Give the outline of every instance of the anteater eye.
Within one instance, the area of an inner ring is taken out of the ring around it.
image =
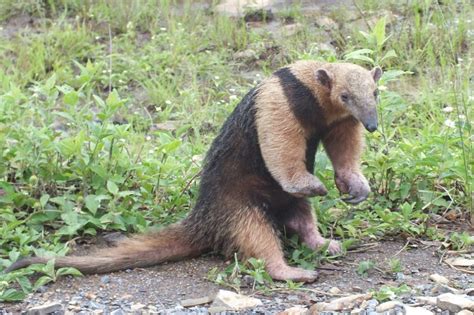
[[[375,90],[373,94],[374,96],[374,98],[378,98],[379,92],[378,90]]]
[[[343,102],[347,102],[349,99],[349,95],[345,93],[343,93],[343,95],[342,93],[340,97],[342,101]]]

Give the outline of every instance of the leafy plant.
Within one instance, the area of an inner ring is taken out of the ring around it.
[[[374,262],[369,260],[365,260],[360,262],[357,269],[357,273],[362,276],[367,276],[369,271],[375,267],[375,263]]]
[[[403,284],[398,287],[388,286],[383,286],[378,290],[373,291],[373,296],[377,301],[382,302],[395,299],[398,296],[402,295],[411,291],[411,289],[408,285],[404,284]]]

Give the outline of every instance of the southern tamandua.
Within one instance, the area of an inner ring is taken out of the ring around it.
[[[196,206],[184,220],[157,232],[134,236],[121,242],[116,246],[84,256],[55,257],[55,267],[73,266],[84,273],[104,273],[130,268],[151,266],[166,261],[171,261],[199,255],[212,250],[228,256],[237,251],[242,258],[254,257],[264,259],[267,271],[273,279],[312,282],[317,278],[318,272],[289,266],[285,261],[280,236],[282,230],[299,235],[300,240],[314,249],[325,244],[326,240],[318,232],[316,219],[307,197],[326,195],[327,191],[321,181],[313,175],[315,156],[318,144],[322,143],[334,167],[336,185],[341,193],[350,195],[346,202],[357,203],[366,199],[370,191],[369,184],[359,169],[359,161],[363,145],[362,126],[372,133],[377,127],[377,92],[376,83],[382,75],[381,69],[377,67],[370,71],[356,65],[347,63],[328,63],[313,61],[300,61],[279,70],[248,92],[224,124],[208,152],[204,164]],[[22,259],[12,264],[6,272],[33,264],[47,262],[50,258],[33,257]],[[330,240],[328,250],[333,253],[341,251],[337,241]]]

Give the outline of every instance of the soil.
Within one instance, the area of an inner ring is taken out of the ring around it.
[[[208,255],[199,258],[180,262],[163,264],[152,268],[130,270],[103,275],[90,275],[78,278],[66,277],[30,296],[23,303],[13,304],[0,304],[0,311],[19,312],[54,300],[68,306],[69,310],[76,311],[99,308],[107,312],[117,309],[130,310],[130,306],[136,304],[152,305],[159,309],[171,309],[177,306],[181,300],[214,295],[220,289],[226,289],[215,284],[207,279],[209,270],[216,267],[223,271],[227,263],[220,256]],[[266,295],[250,288],[242,288],[242,293],[255,296],[264,303],[261,308],[267,312],[280,311],[295,305],[309,305],[317,301],[322,301],[332,297],[325,292],[335,286],[345,293],[367,292],[372,289],[378,290],[385,285],[397,287],[404,283],[416,290],[421,295],[433,289],[433,284],[428,277],[435,273],[445,276],[460,288],[474,287],[474,277],[452,269],[440,262],[436,244],[405,246],[405,241],[393,240],[369,244],[358,249],[362,252],[351,252],[334,263],[337,271],[321,270],[319,280],[312,284],[303,285],[303,290],[290,290],[274,292]],[[370,270],[367,276],[362,276],[357,273],[359,262],[367,260],[376,263],[376,269]],[[400,259],[402,271],[396,275],[382,270],[390,270],[389,261],[393,258]]]

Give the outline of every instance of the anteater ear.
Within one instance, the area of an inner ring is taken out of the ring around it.
[[[315,73],[316,78],[319,83],[324,86],[331,90],[332,86],[332,74],[326,70],[324,69],[317,69]]]
[[[383,73],[382,69],[381,68],[377,66],[378,67],[374,67],[371,71],[372,76],[375,82],[378,82],[381,77]]]

